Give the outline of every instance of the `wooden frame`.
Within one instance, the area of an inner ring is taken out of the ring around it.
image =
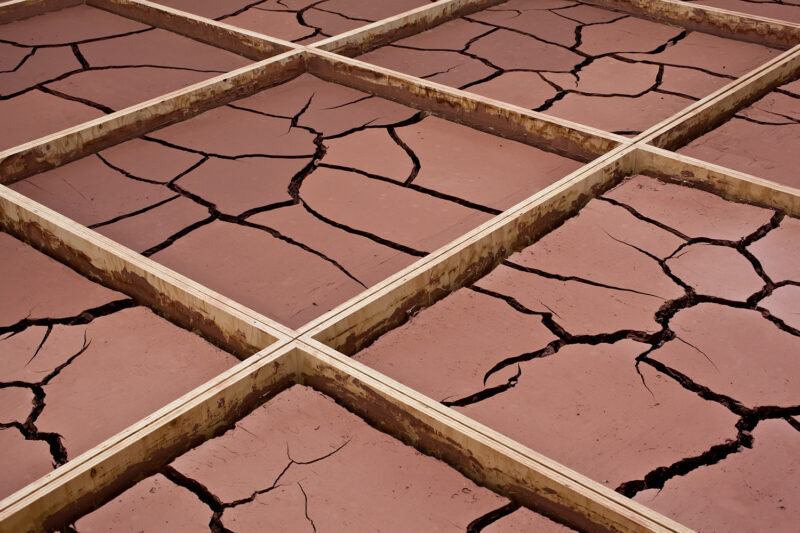
[[[472,127],[587,161],[587,165],[296,331],[282,326],[0,185],[0,227],[101,283],[131,295],[183,327],[196,331],[245,360],[241,363],[1,502],[0,530],[42,530],[58,527],[97,507],[185,451],[220,432],[268,398],[297,382],[315,387],[381,429],[456,468],[475,481],[534,508],[587,531],[689,531],[682,526],[530,450],[347,357],[406,320],[411,313],[480,278],[504,258],[536,240],[627,175],[639,173],[707,190],[729,199],[770,207],[800,217],[800,191],[665,150],[687,143],[800,72],[800,25],[669,0],[598,0],[594,2],[644,16],[735,38],[793,49],[632,139],[623,137],[433,83],[346,57],[500,2],[496,0],[445,0],[406,12],[306,47],[140,0],[87,0],[88,4],[245,55],[257,63],[0,153],[0,183],[10,183],[293,78],[305,72],[403,103]],[[71,0],[15,0],[0,4],[0,24],[81,3]]]

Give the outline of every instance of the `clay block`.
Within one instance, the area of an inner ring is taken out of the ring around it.
[[[724,531],[735,532],[764,531],[786,532],[793,531],[800,515],[796,502],[800,492],[798,456],[800,456],[800,434],[783,420],[768,420],[760,423],[753,433],[754,444],[752,449],[742,449],[714,465],[698,469],[685,476],[674,478],[659,491],[652,490],[637,495],[636,500],[699,531]]]

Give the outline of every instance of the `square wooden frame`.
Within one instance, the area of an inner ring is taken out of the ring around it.
[[[530,244],[628,175],[641,173],[709,191],[734,201],[753,203],[800,216],[800,190],[670,152],[705,133],[757,99],[800,74],[800,25],[672,0],[591,0],[593,4],[692,29],[788,50],[783,54],[631,139],[427,81],[350,58],[381,45],[496,4],[500,0],[441,0],[305,47],[142,0],[16,0],[0,3],[0,24],[84,3],[252,58],[253,64],[0,153],[0,183],[8,184],[291,79],[304,72],[430,112],[434,115],[587,162],[585,166],[303,327],[292,330],[134,252],[0,184],[0,227],[98,282],[127,294],[183,327],[199,333],[242,359],[241,363],[0,502],[0,531],[43,531],[63,526],[107,501],[189,449],[210,438],[277,393],[296,383],[309,385],[338,401],[378,428],[450,464],[475,481],[517,501],[587,531],[690,531],[685,527],[529,449],[348,357],[407,319],[415,311],[480,278],[510,254]]]

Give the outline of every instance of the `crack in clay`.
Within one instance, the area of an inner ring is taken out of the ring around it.
[[[520,509],[521,505],[511,502],[491,511],[473,520],[466,528],[466,533],[480,533],[483,529],[501,519]]]
[[[701,398],[721,405],[740,418],[736,425],[737,437],[715,445],[699,455],[683,458],[670,465],[655,468],[641,479],[624,482],[615,490],[630,498],[642,490],[661,489],[667,481],[677,476],[683,476],[701,467],[715,464],[732,454],[753,446],[752,431],[761,421],[780,418],[787,420],[794,428],[800,430],[800,422],[793,418],[800,413],[800,405],[785,407],[773,405],[747,406],[730,396],[716,392],[697,382],[687,375],[649,356],[653,352],[673,339],[684,343],[703,356],[716,368],[716,365],[704,351],[678,336],[670,327],[670,321],[679,312],[704,303],[712,303],[733,308],[755,310],[782,331],[800,337],[800,331],[790,327],[757,304],[780,286],[799,284],[795,281],[774,283],[766,273],[758,260],[747,248],[777,228],[785,217],[784,213],[776,210],[769,220],[754,231],[735,241],[702,237],[691,238],[680,231],[644,215],[629,205],[606,197],[600,197],[603,201],[624,209],[638,219],[670,233],[684,241],[673,252],[663,259],[635,245],[609,235],[615,241],[636,250],[658,264],[666,276],[683,289],[684,295],[663,303],[655,313],[654,317],[661,330],[653,333],[634,330],[619,330],[615,332],[587,335],[573,335],[558,323],[553,312],[535,311],[525,306],[512,296],[475,286],[467,287],[471,290],[503,301],[517,312],[540,317],[542,323],[556,338],[541,349],[508,357],[494,364],[484,375],[484,386],[492,375],[509,366],[517,365],[517,372],[500,385],[489,387],[455,400],[443,400],[445,406],[463,407],[491,398],[516,386],[522,374],[521,363],[555,355],[565,346],[580,344],[584,345],[611,344],[627,339],[649,345],[648,349],[638,355],[635,360],[635,367],[644,387],[652,394],[639,368],[639,364],[646,364]],[[734,249],[747,259],[765,285],[744,301],[735,301],[713,296],[702,295],[672,272],[667,262],[688,246],[700,243],[717,245]],[[506,260],[503,265],[522,271],[564,281],[572,281],[597,285],[582,278],[552,274]],[[612,290],[626,290],[621,288],[599,285]]]
[[[41,380],[35,383],[22,381],[0,382],[0,389],[16,387],[29,389],[34,394],[33,407],[23,424],[18,421],[0,424],[0,428],[6,428],[13,427],[20,431],[26,440],[44,442],[48,445],[53,461],[54,468],[64,464],[68,461],[68,453],[64,445],[62,436],[57,433],[40,431],[36,425],[36,421],[44,410],[46,405],[45,400],[47,396],[43,388],[88,349],[92,341],[86,339],[86,334],[84,331],[83,344],[80,350],[54,369]],[[45,335],[45,341],[48,336],[52,326],[48,326],[48,331]],[[41,344],[36,352],[41,348]]]
[[[190,491],[213,512],[209,527],[212,533],[231,532],[222,523],[222,515],[228,509],[251,503],[260,495],[265,494],[282,486],[280,482],[293,465],[300,467],[317,463],[329,458],[343,449],[350,441],[349,439],[328,453],[308,461],[298,461],[291,457],[288,445],[286,450],[288,462],[269,486],[254,491],[247,497],[228,502],[224,502],[199,481],[187,476],[169,464],[160,473],[175,484]],[[314,524],[308,513],[308,497],[299,482],[297,482],[303,494],[305,501],[305,515],[315,532]],[[236,426],[232,425],[227,431],[233,430]]]

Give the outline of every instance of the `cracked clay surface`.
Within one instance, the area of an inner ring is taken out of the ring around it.
[[[513,531],[536,526],[536,531],[557,533],[572,531],[530,511],[524,510],[486,489],[478,487],[455,470],[374,429],[329,398],[309,388],[297,385],[277,395],[237,423],[232,429],[181,456],[156,476],[146,479],[100,509],[76,521],[74,528],[81,533],[97,531],[195,531],[208,528],[212,531],[238,532],[263,530],[265,523],[274,531],[498,531]]]
[[[363,54],[359,59],[489,97],[615,133],[633,136],[663,120],[777,55],[779,51],[754,44],[731,40],[649,21],[569,0],[512,0]]]
[[[794,80],[772,91],[749,107],[742,110],[725,123],[693,141],[677,151],[683,154],[800,189],[800,176],[797,171],[797,154],[800,149],[800,80]]]
[[[5,452],[0,464],[0,498],[7,496],[135,422],[235,364],[237,360],[194,335],[175,326],[121,294],[89,281],[70,269],[4,233],[0,233],[0,291],[4,295],[0,304],[0,445]]]
[[[305,74],[289,82],[165,128],[12,185],[15,190],[171,268],[295,329],[581,167],[579,162],[421,113],[416,110]]]
[[[580,472],[704,531],[789,531],[800,517],[798,467],[800,397],[797,392],[800,381],[798,312],[800,221],[777,212],[725,200],[695,189],[636,175],[587,205],[580,213],[533,245],[517,253],[473,286],[456,291],[355,355],[356,359]]]
[[[390,2],[377,2],[366,0],[234,0],[230,1],[210,0],[161,0],[160,4],[210,18],[270,36],[302,44],[308,44],[364,26],[376,21],[393,16],[426,4],[428,0],[394,0]]]
[[[0,151],[95,118],[248,64],[245,58],[164,30],[151,27],[89,6],[79,5],[0,26],[0,113],[4,118],[4,127],[0,129]]]

